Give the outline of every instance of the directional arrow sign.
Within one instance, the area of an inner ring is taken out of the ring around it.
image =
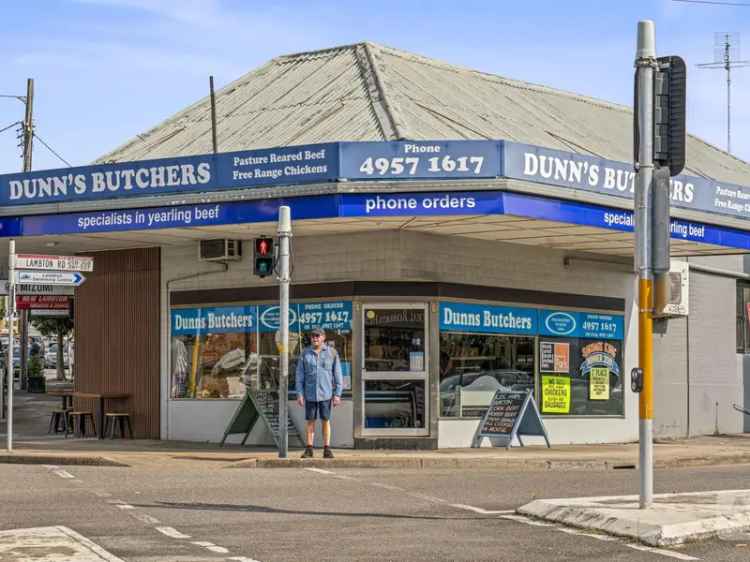
[[[65,295],[70,296],[74,295],[74,287],[72,286],[41,284],[16,284],[16,295]],[[4,296],[8,295],[8,280],[2,279],[0,282],[0,296]]]
[[[16,271],[15,276],[16,283],[33,284],[61,285],[74,286],[79,286],[85,281],[85,277],[80,273],[76,272],[42,271]]]
[[[93,271],[93,267],[94,261],[93,257],[52,255],[32,254],[17,254],[15,268],[20,269],[49,270],[76,272],[82,271],[89,272]]]

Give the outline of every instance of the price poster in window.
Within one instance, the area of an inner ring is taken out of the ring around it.
[[[566,342],[556,342],[542,341],[540,344],[540,371],[554,373],[569,373],[570,369],[570,344]]]
[[[610,396],[610,372],[608,368],[604,367],[592,367],[589,373],[589,400],[609,400]]]
[[[571,395],[571,382],[569,376],[542,375],[542,412],[553,414],[568,414],[570,411]]]

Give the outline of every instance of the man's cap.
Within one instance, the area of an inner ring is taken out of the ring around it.
[[[311,330],[311,335],[319,335],[324,337],[325,335],[325,330],[319,327],[316,327]]]

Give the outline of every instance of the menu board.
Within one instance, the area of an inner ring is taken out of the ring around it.
[[[539,412],[531,392],[524,393],[520,392],[505,392],[497,390],[480,424],[477,437],[474,441],[475,446],[479,445],[482,437],[496,437],[504,439],[506,448],[510,447],[515,437],[523,447],[522,435],[542,436],[549,448],[550,444]]]
[[[481,424],[479,433],[486,436],[493,435],[503,435],[510,436],[526,399],[526,393],[497,391],[494,396],[484,417]]]

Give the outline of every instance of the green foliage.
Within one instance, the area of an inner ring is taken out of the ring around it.
[[[30,358],[28,362],[27,368],[28,376],[31,378],[39,377],[43,377],[43,362],[40,356],[37,355]]]
[[[52,317],[48,318],[40,317],[34,317],[30,319],[33,326],[39,330],[42,335],[47,337],[52,336],[56,336],[60,333],[64,336],[68,334],[73,328],[74,324],[72,319],[66,317],[60,318]]]

